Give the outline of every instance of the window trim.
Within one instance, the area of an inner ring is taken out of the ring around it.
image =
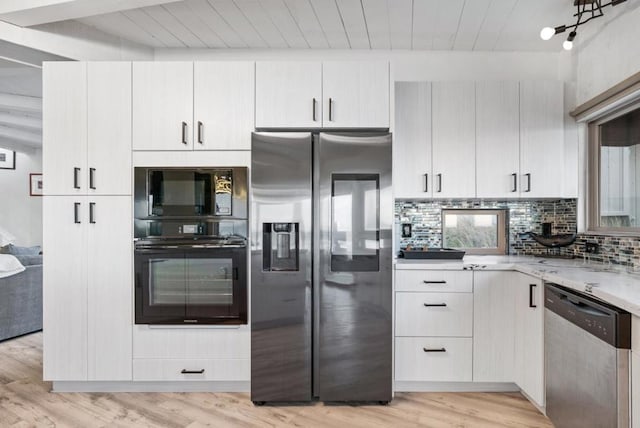
[[[601,115],[597,119],[587,122],[587,174],[588,172],[586,193],[587,199],[587,229],[586,233],[600,235],[623,236],[631,236],[636,237],[640,236],[640,227],[604,227],[600,225],[600,185],[601,179],[600,156],[600,125],[606,123],[635,110],[640,110],[640,100],[639,100]]]
[[[444,248],[445,236],[445,218],[446,214],[459,214],[463,213],[468,215],[479,214],[487,215],[492,214],[497,215],[497,248],[458,248],[470,255],[504,255],[508,254],[508,241],[507,222],[508,210],[497,208],[486,209],[478,208],[467,209],[463,208],[443,208],[441,211],[441,239],[442,245]]]

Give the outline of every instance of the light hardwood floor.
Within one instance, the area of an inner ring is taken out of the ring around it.
[[[552,427],[551,423],[518,393],[399,393],[388,406],[368,405],[361,406],[316,404],[311,405],[254,407],[247,393],[50,393],[50,383],[42,381],[42,335],[37,333],[0,343],[0,427],[56,426],[63,427],[99,427],[103,426],[136,427],[315,427],[394,427]]]

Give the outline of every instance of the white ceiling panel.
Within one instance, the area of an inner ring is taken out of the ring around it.
[[[345,28],[351,49],[370,49],[371,47],[361,1],[359,0],[336,0],[337,5]]]
[[[184,3],[171,3],[166,5],[160,6],[167,10],[170,13],[192,34],[200,41],[210,48],[222,48],[227,46],[222,39],[196,14]]]
[[[370,42],[372,49],[391,49],[388,5],[387,0],[362,0],[362,4]]]
[[[143,8],[145,12],[170,32],[186,46],[193,48],[207,48],[206,44],[200,39],[185,25],[163,6],[152,6],[152,7]]]
[[[255,28],[247,18],[245,14],[237,7],[233,0],[208,0],[208,2],[213,8],[239,36],[249,48],[265,48],[269,47],[267,43],[260,35]]]
[[[230,48],[245,48],[248,46],[238,34],[234,28],[229,25],[211,5],[207,0],[188,0],[184,2],[191,10],[195,14],[201,17],[202,21],[223,40],[226,46]]]
[[[309,0],[319,21],[330,48],[335,49],[347,49],[350,47],[343,21],[337,6],[334,0]]]
[[[413,0],[395,0],[392,5],[388,3],[389,26],[391,49],[412,49],[413,17]]]
[[[275,25],[281,33],[286,41],[288,46],[292,48],[309,48],[309,45],[303,35],[297,23],[294,19],[287,6],[283,0],[260,0],[264,9]]]
[[[318,17],[309,0],[285,0],[285,2],[293,19],[297,22],[298,26],[310,48],[319,49],[325,49],[330,47],[320,24]]]
[[[545,26],[555,26],[575,22],[573,0],[180,0],[151,6],[141,0],[147,7],[82,18],[78,20],[104,32],[154,48],[172,47],[187,48],[364,49],[454,50],[459,51],[543,51],[558,52],[567,35],[560,35],[546,42],[539,38],[539,30]],[[605,8],[605,17],[589,24],[589,29],[601,26],[622,10],[629,10],[638,6],[629,2],[615,8],[615,13],[609,8]],[[581,30],[578,36],[579,43],[581,34],[587,35],[589,31]],[[127,2],[122,0],[123,10]]]
[[[261,4],[259,0],[235,0],[235,4],[242,12],[247,19],[260,35],[270,48],[288,48],[289,46],[282,33],[274,23],[269,15]]]

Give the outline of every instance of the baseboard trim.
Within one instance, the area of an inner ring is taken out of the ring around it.
[[[520,392],[520,388],[514,383],[469,382],[429,382],[407,381],[396,381],[394,387],[394,392]]]
[[[194,381],[134,381],[130,382],[124,381],[56,381],[52,383],[52,392],[250,392],[250,381],[228,381],[224,382]]]

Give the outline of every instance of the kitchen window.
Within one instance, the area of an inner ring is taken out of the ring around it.
[[[640,234],[640,102],[607,115],[589,124],[589,157],[590,161],[589,188],[589,229],[594,232],[607,233]]]
[[[442,213],[442,243],[444,248],[452,248],[464,250],[469,254],[507,254],[506,210],[498,209],[444,209]]]

